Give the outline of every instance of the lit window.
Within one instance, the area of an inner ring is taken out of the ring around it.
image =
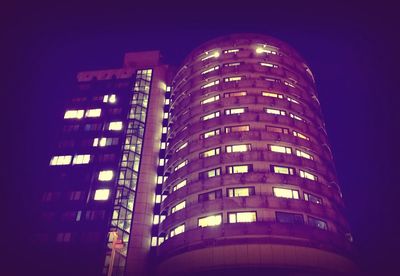
[[[199,154],[199,158],[205,158],[220,154],[220,148],[216,148],[212,149],[202,152]]]
[[[165,164],[165,159],[164,158],[160,158],[159,161],[159,166],[164,166]]]
[[[245,91],[242,91],[238,92],[232,92],[224,93],[224,97],[226,98],[231,97],[246,96],[247,94],[247,92]]]
[[[235,77],[230,77],[224,78],[224,82],[226,82],[239,81],[243,78],[240,76],[233,76]]]
[[[83,118],[84,114],[84,110],[68,110],[65,112],[64,119],[79,119]]]
[[[310,138],[306,136],[305,135],[300,133],[296,131],[293,131],[293,136],[301,138],[301,139],[310,140]]]
[[[270,150],[270,151],[275,152],[289,154],[291,154],[291,149],[290,147],[280,146],[272,145],[268,145],[268,146]]]
[[[187,147],[188,143],[189,142],[186,142],[184,143],[177,148],[176,151],[177,152],[178,152],[183,149]]]
[[[240,51],[240,49],[227,49],[229,50],[224,50],[224,54],[232,53],[236,53]]]
[[[262,96],[269,97],[277,98],[282,99],[283,99],[283,95],[281,94],[274,93],[270,92],[262,92]]]
[[[90,162],[91,156],[89,154],[86,154],[82,155],[76,155],[74,156],[72,164],[74,165],[79,164],[87,164]]]
[[[299,199],[299,192],[296,190],[281,188],[273,188],[273,192],[275,197],[279,197],[293,199]]]
[[[263,53],[276,55],[277,53],[277,48],[269,45],[261,45],[261,46],[256,48],[256,53],[261,54]]]
[[[101,181],[109,181],[113,179],[114,173],[112,170],[104,170],[99,172],[98,180]]]
[[[104,103],[115,103],[116,101],[116,95],[114,94],[110,94],[112,95],[104,95],[103,100]]]
[[[235,213],[228,213],[228,217],[229,223],[247,223],[256,222],[257,220],[256,212],[239,212]]]
[[[273,132],[278,133],[288,134],[289,132],[290,131],[286,128],[283,128],[271,126],[266,126],[266,130],[269,132]]]
[[[170,92],[171,90],[171,86],[167,86],[166,88],[166,92]]]
[[[181,225],[176,227],[170,231],[170,236],[171,238],[184,232],[185,232],[185,225],[183,224]]]
[[[234,108],[230,109],[227,109],[225,110],[225,114],[228,115],[240,114],[246,112],[247,108]]]
[[[177,165],[174,169],[174,171],[176,171],[184,167],[188,164],[188,160],[186,160],[182,162]]]
[[[101,109],[97,108],[99,109],[90,109],[86,110],[85,117],[100,117],[101,115]]]
[[[213,81],[206,84],[202,86],[201,85],[201,89],[203,89],[211,87],[219,84],[219,80],[215,80],[217,81]]]
[[[278,68],[278,65],[270,63],[260,63],[261,66],[273,68]]]
[[[218,111],[204,116],[200,118],[202,119],[201,120],[205,121],[211,119],[216,118],[220,116],[220,112]]]
[[[250,151],[251,149],[251,145],[249,144],[241,144],[239,145],[230,145],[226,146],[226,152],[230,153],[239,152],[243,152]]]
[[[165,149],[166,147],[166,142],[161,142],[160,147],[160,149]]]
[[[185,180],[183,180],[178,183],[172,187],[172,190],[173,192],[185,186],[186,186],[187,182],[186,178]]]
[[[108,200],[110,192],[110,190],[108,189],[99,189],[95,191],[94,200]]]
[[[303,151],[296,149],[296,155],[300,157],[312,160],[314,159],[313,156]]]
[[[201,73],[202,75],[205,74],[212,72],[219,69],[219,68],[218,64],[217,66],[212,67],[206,70]]]
[[[271,165],[271,171],[278,174],[281,174],[294,175],[294,169],[290,167],[285,167],[281,166]]]
[[[180,210],[185,208],[186,206],[186,201],[183,201],[179,203],[171,208],[171,214],[172,214]]]
[[[306,121],[304,119],[292,113],[288,114],[290,115],[290,117],[296,120],[302,121]]]
[[[151,240],[151,246],[153,247],[157,246],[158,242],[157,244],[157,237],[152,237]]]
[[[155,195],[155,203],[161,203],[161,195]]]
[[[319,228],[323,230],[327,230],[328,229],[327,224],[325,221],[315,218],[311,217],[308,217],[308,224],[315,227]]]
[[[165,99],[165,105],[169,105],[170,103],[170,99]]]
[[[201,227],[217,226],[221,224],[222,222],[222,215],[220,214],[216,215],[213,215],[201,218],[198,219],[198,226]]]
[[[207,60],[211,58],[218,58],[220,55],[221,54],[217,51],[210,53],[208,50],[206,53],[205,51],[205,55],[207,55],[200,60],[203,61]]]
[[[211,177],[219,176],[221,172],[221,169],[219,168],[214,168],[216,169],[207,170],[209,171],[202,172],[199,174],[199,178],[202,179],[213,178]]]
[[[276,218],[277,222],[283,223],[298,224],[304,224],[304,220],[303,215],[299,214],[282,212],[276,212]]]
[[[286,115],[286,112],[282,110],[267,108],[264,109],[264,110],[267,114],[282,115],[282,116]]]
[[[168,119],[169,115],[169,114],[170,113],[166,112],[164,113],[163,114],[163,119]]]
[[[292,102],[296,104],[298,104],[300,103],[296,100],[292,98],[288,97],[287,96],[287,100],[290,102]]]
[[[227,166],[226,169],[228,174],[245,173],[247,173],[252,170],[252,165],[235,165],[231,166]]]
[[[285,85],[290,87],[295,88],[294,84],[291,83],[287,81],[284,81],[284,83]]]
[[[69,165],[71,163],[72,157],[71,155],[67,155],[63,156],[53,156],[50,162],[51,167],[52,166],[63,165]]]
[[[216,135],[219,135],[220,133],[220,129],[214,129],[216,130],[209,131],[204,133],[200,135],[200,139],[206,139],[210,137],[212,137]]]
[[[238,132],[243,132],[248,131],[250,130],[250,126],[248,125],[238,125],[240,126],[235,126],[225,127],[225,133]]]
[[[167,133],[168,129],[167,127],[163,127],[162,129],[162,133],[165,134]]]
[[[163,182],[163,176],[157,176],[157,184],[162,184]]]
[[[255,188],[253,187],[240,187],[236,188],[229,188],[227,189],[227,193],[228,197],[244,197],[251,196],[255,194]]]
[[[235,63],[229,63],[223,65],[226,67],[233,67],[238,66],[242,63],[238,62],[233,62]]]
[[[109,124],[109,128],[107,129],[114,131],[118,131],[122,130],[123,126],[122,122],[120,121],[116,121],[118,122],[110,122]]]
[[[299,173],[301,178],[305,178],[313,181],[317,181],[317,176],[314,175],[310,173],[303,170],[300,170]]]
[[[203,193],[198,195],[198,202],[202,202],[211,201],[213,200],[222,198],[222,189],[218,189],[220,190],[210,191],[212,192]]]
[[[319,197],[309,193],[304,192],[304,200],[312,202],[318,204],[322,204],[322,198]]]
[[[215,96],[210,97],[201,101],[200,103],[203,105],[204,104],[210,103],[216,101],[220,99],[220,96],[219,95],[215,95]]]

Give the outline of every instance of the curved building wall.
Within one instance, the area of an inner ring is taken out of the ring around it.
[[[352,271],[350,233],[344,214],[344,209],[315,86],[313,75],[303,59],[287,44],[268,36],[249,34],[239,34],[216,39],[202,45],[191,53],[177,73],[174,79],[165,172],[167,179],[163,185],[163,194],[167,196],[161,205],[161,214],[166,216],[160,225],[159,236],[165,236],[166,240],[158,247],[157,254],[160,261],[158,271],[164,274],[180,274],[246,267],[269,269],[286,269],[311,273],[335,273]]]

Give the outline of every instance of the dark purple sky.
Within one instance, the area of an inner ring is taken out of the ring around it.
[[[3,222],[13,244],[8,255],[22,263],[29,258],[20,253],[33,221],[28,214],[34,209],[33,194],[45,179],[44,175],[62,119],[65,101],[75,93],[74,86],[77,71],[121,67],[124,52],[159,49],[163,52],[166,62],[178,65],[189,51],[201,43],[221,35],[239,32],[255,32],[274,36],[287,42],[299,51],[308,62],[315,76],[330,139],[355,241],[359,249],[360,263],[370,275],[396,275],[388,273],[397,267],[400,244],[400,203],[400,181],[396,178],[400,169],[394,145],[400,141],[397,137],[399,101],[399,66],[394,57],[399,35],[396,7],[385,2],[349,1],[353,4],[340,4],[336,1],[294,1],[278,5],[273,3],[279,1],[251,1],[216,3],[186,1],[179,5],[168,6],[151,3],[147,6],[135,6],[134,1],[127,5],[110,1],[104,6],[98,2],[74,4],[55,1],[41,6],[36,1],[2,8],[0,16],[6,37],[2,40],[2,77],[3,121],[3,161],[1,186],[6,187],[2,197],[8,207]]]

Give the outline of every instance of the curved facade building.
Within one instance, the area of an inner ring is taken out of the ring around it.
[[[268,36],[249,34],[239,34],[219,38],[201,45],[188,56],[174,78],[166,157],[165,174],[168,178],[163,185],[163,193],[166,197],[161,204],[160,214],[165,217],[159,227],[159,235],[166,239],[157,249],[158,273],[164,275],[176,275],[202,273],[218,273],[222,270],[231,274],[246,272],[273,272],[277,275],[347,274],[355,272],[355,267],[351,260],[352,251],[351,236],[344,214],[344,207],[335,172],[334,166],[312,72],[298,53],[286,43]]]

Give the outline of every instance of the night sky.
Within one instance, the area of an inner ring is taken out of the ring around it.
[[[40,6],[37,1],[1,6],[1,25],[5,31],[1,38],[2,78],[2,152],[1,184],[3,211],[1,245],[8,275],[21,275],[17,267],[23,267],[36,262],[26,245],[34,222],[31,215],[35,209],[35,193],[46,180],[45,172],[60,129],[66,100],[75,95],[75,78],[78,71],[121,67],[124,52],[161,49],[167,63],[178,65],[193,48],[210,39],[230,33],[249,32],[271,35],[292,45],[307,61],[316,78],[319,97],[322,107],[353,234],[358,251],[358,260],[366,275],[399,275],[398,266],[400,252],[400,185],[399,176],[400,166],[397,149],[399,122],[399,66],[395,58],[395,51],[398,46],[400,24],[397,19],[396,7],[385,2],[349,1],[353,4],[340,4],[336,1],[294,1],[278,5],[272,1],[240,1],[215,3],[186,1],[172,6],[157,3],[137,4],[133,1],[128,5],[111,1],[104,5],[98,2],[74,4],[55,1]]]

